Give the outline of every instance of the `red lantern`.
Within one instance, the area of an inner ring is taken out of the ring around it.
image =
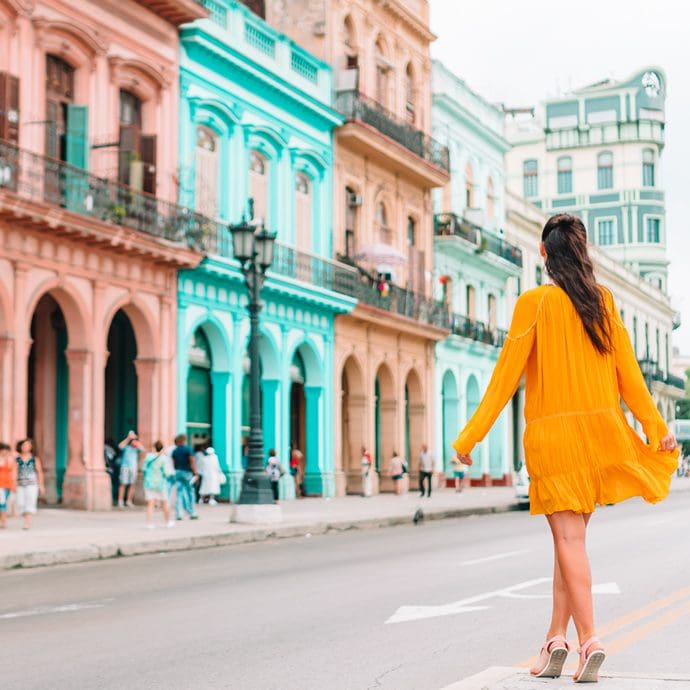
[[[450,278],[446,275],[441,275],[439,278],[439,280],[440,284],[445,285],[448,283],[449,279]]]

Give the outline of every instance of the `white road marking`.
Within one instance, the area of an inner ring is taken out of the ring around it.
[[[84,602],[51,607],[37,607],[37,608],[11,612],[0,614],[0,620],[5,620],[33,616],[50,614],[55,613],[62,613],[73,612],[81,610],[101,608],[114,599],[108,599],[97,602]]]
[[[597,584],[592,586],[592,594],[619,594],[622,592],[616,582]],[[507,598],[524,599],[550,599],[553,595],[550,593],[532,594],[505,592],[507,593],[500,595]]]
[[[670,517],[666,517],[668,518],[662,518],[650,521],[646,523],[647,528],[648,527],[654,527],[666,524],[674,520]]]
[[[482,563],[489,562],[502,559],[524,554],[529,553],[529,550],[516,550],[518,551],[513,551],[501,553],[494,555],[486,557],[465,561],[459,565],[465,566],[474,565]]]
[[[516,584],[510,587],[492,591],[470,597],[448,604],[425,606],[402,606],[387,620],[385,624],[397,623],[456,614],[490,608],[486,606],[477,607],[472,605],[491,598],[504,595],[508,592],[522,590],[546,582],[550,582],[552,578],[541,578]]]

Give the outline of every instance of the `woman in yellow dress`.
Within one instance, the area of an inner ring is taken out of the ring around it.
[[[637,495],[654,504],[667,496],[678,453],[676,439],[670,434],[651,397],[611,293],[596,282],[587,249],[587,233],[581,219],[565,213],[550,218],[543,229],[540,250],[552,283],[525,292],[517,301],[509,333],[482,402],[453,445],[461,462],[471,466],[471,449],[484,438],[525,374],[525,459],[530,478],[531,514],[545,514],[554,539],[553,607],[551,624],[532,675],[544,677],[559,677],[569,650],[565,634],[572,615],[579,639],[579,666],[573,678],[577,682],[595,682],[606,654],[594,627],[590,569],[585,541],[587,523],[596,505],[612,504]],[[647,445],[628,424],[620,403],[621,397],[645,430]]]

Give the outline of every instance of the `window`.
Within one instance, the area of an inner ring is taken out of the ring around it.
[[[488,297],[488,325],[490,330],[493,331],[496,326],[496,299],[494,295],[490,294]]]
[[[243,4],[247,6],[249,9],[260,17],[266,20],[265,4],[265,0],[240,0]]]
[[[616,243],[615,232],[615,224],[613,219],[601,219],[597,221],[598,237],[598,244],[603,246],[615,244]]]
[[[312,248],[312,187],[310,179],[304,173],[298,172],[295,177],[295,242],[298,249],[309,252]]]
[[[486,214],[489,219],[493,219],[495,215],[495,195],[493,181],[490,177],[487,182]]]
[[[197,126],[197,133],[195,187],[196,210],[200,213],[215,218],[218,214],[217,202],[218,198],[218,177],[219,163],[218,142],[216,134],[206,126]]]
[[[635,315],[633,318],[633,324],[632,328],[633,336],[633,347],[636,357],[638,350],[638,337],[637,318]]]
[[[389,78],[390,66],[386,58],[383,40],[379,38],[376,43],[375,48],[376,74],[376,99],[384,108],[388,108],[389,92]]]
[[[625,324],[625,314],[624,309],[621,308],[620,311],[620,318],[622,323]]]
[[[651,187],[655,186],[655,160],[654,151],[651,149],[645,149],[643,152],[643,161],[642,168],[643,186]]]
[[[569,156],[559,157],[557,164],[557,190],[558,194],[565,194],[572,193],[572,158]]]
[[[645,220],[645,241],[649,243],[660,243],[660,219],[647,217]]]
[[[414,75],[411,63],[408,63],[406,70],[406,116],[408,123],[415,124],[416,118],[415,106],[416,98]]]
[[[340,77],[345,79],[342,84],[339,84],[339,88],[346,89],[357,89],[357,78],[358,60],[357,47],[352,19],[349,15],[343,22],[343,46],[342,53],[344,60],[343,64],[344,74]]]
[[[411,217],[407,217],[407,243],[408,247],[414,247],[416,243],[416,227],[415,220]]]
[[[261,153],[252,149],[249,153],[249,196],[253,204],[254,217],[258,220],[262,220],[268,225],[270,221],[269,214],[270,207],[269,202],[270,165],[268,159]]]
[[[125,90],[120,90],[119,97],[119,145],[118,178],[120,182],[136,189],[155,194],[156,182],[156,135],[143,135],[142,108],[142,102],[136,94]]]
[[[346,187],[345,192],[346,193],[345,206],[346,210],[345,215],[345,256],[348,258],[354,258],[355,250],[355,235],[357,219],[357,204],[355,203],[356,195],[355,191],[349,187]]]
[[[656,352],[656,359],[659,366],[662,364],[660,344],[660,333],[659,328],[656,328],[655,336]]]
[[[470,319],[475,319],[475,290],[473,286],[468,285],[466,288],[467,317]]]
[[[523,163],[523,190],[525,198],[532,198],[538,196],[538,161],[534,159],[530,159]]]
[[[474,208],[474,188],[473,171],[470,163],[468,162],[466,166],[465,173],[465,202],[466,208]]]
[[[614,185],[613,180],[613,154],[610,152],[603,152],[598,155],[597,162],[597,171],[598,189],[602,190],[607,189],[612,189]]]
[[[387,213],[385,205],[380,201],[376,209],[375,219],[378,231],[379,241],[385,244],[389,244],[392,240],[392,233],[387,222]]]
[[[644,329],[645,343],[645,357],[649,358],[649,324],[645,323]]]
[[[542,285],[543,281],[543,271],[542,266],[538,265],[537,264],[535,271],[535,277],[536,285],[538,286]]]

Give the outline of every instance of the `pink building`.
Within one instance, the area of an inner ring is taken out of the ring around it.
[[[201,255],[194,248],[205,229],[197,218],[175,205],[177,172],[178,25],[207,14],[194,0],[120,0],[114,4],[87,0],[68,3],[57,0],[0,0],[0,438],[13,442],[30,435],[45,466],[48,501],[89,509],[110,508],[110,483],[104,467],[104,439],[111,435],[117,442],[133,427],[147,446],[158,438],[168,442],[175,433],[175,338],[177,269],[197,265]]]

